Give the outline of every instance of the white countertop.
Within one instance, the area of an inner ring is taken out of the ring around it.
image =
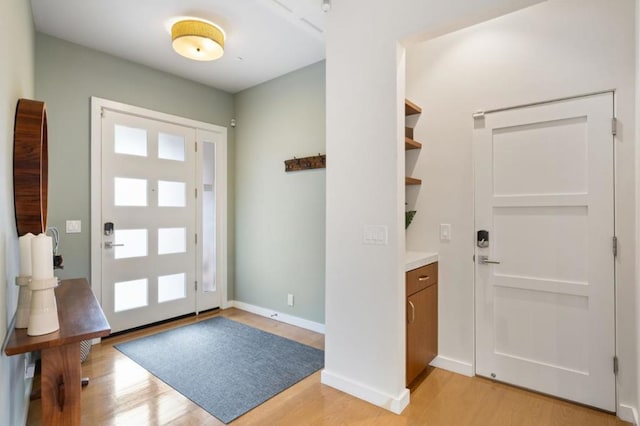
[[[407,251],[405,257],[405,271],[409,271],[438,261],[438,253],[427,252]]]

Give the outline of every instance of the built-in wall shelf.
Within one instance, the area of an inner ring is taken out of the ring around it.
[[[420,142],[413,140],[413,127],[405,126],[405,151],[412,150],[417,150],[422,148],[422,144]],[[412,102],[405,98],[405,116],[420,114],[422,111],[421,107]],[[405,185],[421,185],[422,182],[421,179],[410,177],[405,177]]]
[[[417,114],[420,114],[422,111],[421,107],[420,107],[407,99],[405,99],[405,116]]]
[[[419,179],[411,177],[405,177],[405,185],[421,185],[422,182],[421,179]]]
[[[405,150],[421,149],[422,148],[422,144],[408,137],[405,137]]]

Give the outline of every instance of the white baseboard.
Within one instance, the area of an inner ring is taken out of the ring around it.
[[[321,374],[321,383],[337,389],[375,405],[388,410],[396,414],[400,414],[407,406],[410,400],[410,394],[408,389],[404,389],[399,395],[395,396],[390,395],[380,392],[360,383],[353,381],[349,379],[330,372],[324,369]]]
[[[454,372],[460,374],[471,377],[475,375],[472,364],[443,356],[438,355],[430,364],[431,366]]]
[[[279,312],[239,301],[231,300],[227,303],[228,307],[233,307],[252,313],[279,321],[285,323],[323,334],[325,333],[325,325],[323,324]]]
[[[617,414],[620,419],[629,422],[633,423],[635,425],[639,425],[639,418],[638,411],[635,407],[623,404],[619,404]]]

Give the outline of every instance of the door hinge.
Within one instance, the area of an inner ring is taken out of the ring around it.
[[[617,119],[616,117],[612,117],[611,122],[611,134],[614,136],[618,135],[617,134]]]
[[[197,246],[198,242],[198,235],[196,232],[195,237],[195,243]]]
[[[194,145],[195,147],[195,152],[198,152],[198,146],[196,141]]]
[[[104,108],[102,108],[100,112],[101,118],[105,118],[105,114],[106,116]]]
[[[475,253],[472,257],[472,260],[475,264]]]
[[[613,373],[617,375],[619,369],[618,360],[617,356],[614,356],[613,359]]]
[[[617,236],[613,236],[612,239],[612,246],[613,256],[616,257],[617,257],[618,249],[618,241]]]
[[[197,188],[194,188],[195,197],[197,200],[198,196],[198,193]]]
[[[195,283],[195,290],[197,293],[198,288],[198,284],[197,280],[193,283]]]

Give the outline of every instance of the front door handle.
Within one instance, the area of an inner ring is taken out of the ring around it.
[[[104,244],[104,248],[109,249],[113,248],[114,247],[124,246],[124,244],[114,244],[113,242],[107,241]]]
[[[500,264],[500,262],[498,261],[488,259],[488,256],[482,255],[481,255],[478,257],[480,265],[481,264]]]

